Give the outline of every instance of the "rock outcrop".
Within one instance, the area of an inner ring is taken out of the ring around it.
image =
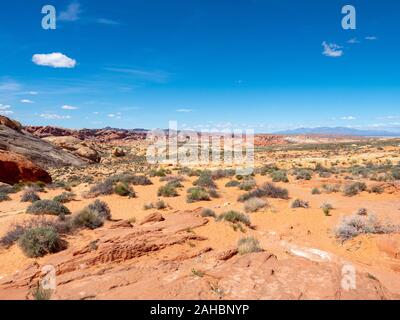
[[[12,153],[5,151],[0,151],[0,181],[9,184],[13,184],[21,182],[34,182],[41,181],[47,183],[51,183],[52,179],[49,173],[23,156]]]
[[[29,160],[43,168],[51,167],[72,166],[85,166],[87,163],[80,158],[72,154],[54,146],[51,144],[23,130],[19,123],[5,117],[1,117],[0,128],[0,150],[6,151],[23,156]]]
[[[61,136],[57,137],[47,137],[42,139],[53,144],[58,147],[70,152],[82,158],[92,162],[100,162],[101,159],[99,153],[94,149],[86,144],[85,141],[79,139],[73,136]]]
[[[380,282],[367,274],[357,270],[357,288],[348,289],[342,285],[342,265],[332,262],[316,262],[300,257],[290,256],[279,259],[268,251],[239,255],[235,249],[219,252],[206,245],[206,239],[196,233],[196,229],[208,223],[207,219],[202,217],[194,211],[168,213],[164,220],[144,225],[128,226],[124,223],[119,224],[113,223],[102,229],[97,229],[89,239],[83,235],[78,243],[65,251],[44,258],[9,277],[0,280],[0,299],[32,299],[32,292],[42,277],[42,268],[47,265],[55,266],[57,287],[51,299],[192,299],[196,300],[225,299],[388,299],[393,297]]]

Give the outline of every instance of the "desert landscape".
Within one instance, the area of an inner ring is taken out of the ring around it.
[[[255,170],[250,176],[239,176],[233,168],[226,166],[212,167],[170,165],[151,165],[146,160],[146,132],[113,129],[71,130],[54,127],[25,127],[15,120],[0,115],[0,299],[62,300],[113,299],[346,299],[400,299],[400,139],[341,136],[296,135],[255,135]],[[57,285],[55,290],[44,288],[41,281],[48,270],[54,270]],[[344,284],[349,269],[355,278]]]

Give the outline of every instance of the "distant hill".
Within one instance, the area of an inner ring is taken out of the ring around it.
[[[275,134],[288,135],[303,135],[307,134],[320,135],[334,135],[357,136],[366,136],[373,137],[382,136],[386,137],[391,136],[400,136],[400,132],[398,133],[380,130],[361,130],[352,128],[344,127],[317,127],[315,128],[298,128],[298,129],[275,132]]]

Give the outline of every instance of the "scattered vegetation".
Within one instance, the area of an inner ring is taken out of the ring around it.
[[[354,196],[363,191],[367,191],[367,187],[365,183],[361,182],[356,182],[354,183],[348,184],[344,186],[343,190],[343,194],[346,196],[350,196],[348,197]]]
[[[204,208],[203,210],[202,208],[201,215],[203,217],[214,217],[214,218],[216,217],[216,213],[212,210],[208,208]]]
[[[244,205],[244,209],[246,213],[255,212],[259,210],[268,206],[268,202],[260,198],[254,197],[255,198],[251,198],[245,201]]]
[[[297,168],[294,173],[296,180],[311,180],[312,176],[312,172],[310,170],[302,169],[297,170]]]
[[[346,217],[345,216],[336,228],[335,233],[337,238],[343,241],[348,240],[362,234],[387,234],[397,232],[399,232],[399,227],[391,225],[384,225],[380,223],[374,215],[370,215],[362,216],[356,214]]]
[[[41,200],[37,193],[32,189],[31,188],[27,188],[23,193],[21,197],[21,202],[29,202],[33,203],[33,202]]]
[[[157,202],[153,203],[149,203],[144,205],[144,210],[148,210],[153,209],[162,210],[167,208],[169,206],[162,200],[158,200]]]
[[[278,187],[273,184],[269,183],[267,183],[262,186],[251,191],[240,196],[238,200],[241,202],[243,202],[251,198],[257,197],[261,198],[262,197],[279,198],[284,199],[288,199],[288,193],[287,189],[285,189]]]
[[[249,191],[255,188],[256,186],[256,181],[252,178],[247,178],[243,180],[242,181],[239,186],[239,188],[240,190]]]
[[[225,212],[218,216],[217,220],[220,221],[227,221],[233,223],[242,223],[247,226],[250,226],[251,224],[249,217],[239,212],[231,210],[232,211]]]
[[[65,204],[75,200],[76,194],[75,194],[72,192],[63,192],[63,193],[53,198],[54,201]]]
[[[321,210],[322,209],[324,214],[326,215],[324,216],[330,216],[330,211],[333,210],[333,206],[329,203],[328,202],[324,202],[321,206]]]
[[[11,199],[8,195],[7,193],[1,192],[0,193],[0,202],[7,201],[11,200]]]
[[[271,176],[273,182],[285,182],[285,183],[289,182],[289,180],[287,176],[287,172],[282,170],[275,170],[270,173],[270,177]]]
[[[225,187],[238,187],[241,183],[239,181],[235,180],[232,180],[228,182],[225,184]]]
[[[136,195],[133,189],[127,184],[123,182],[119,182],[115,185],[114,189],[114,193],[121,196],[125,197],[129,197],[131,198],[136,197]]]
[[[238,253],[242,255],[250,253],[258,252],[262,251],[262,248],[261,248],[258,240],[253,237],[245,237],[247,238],[243,238],[238,241]]]
[[[309,208],[309,203],[306,201],[301,200],[299,199],[295,199],[291,204],[291,208]]]
[[[177,189],[176,191],[176,187],[172,184],[169,184],[169,183],[164,186],[161,186],[158,191],[158,196],[167,197],[176,197],[179,195]]]
[[[212,175],[210,171],[204,171],[200,174],[199,178],[192,184],[195,186],[206,188],[210,188],[215,189],[217,188],[216,184],[214,183]]]
[[[210,201],[210,194],[205,188],[199,187],[192,187],[194,188],[189,188],[187,191],[187,202],[190,203],[201,201]]]
[[[63,248],[61,239],[56,229],[52,227],[39,227],[26,230],[19,239],[19,244],[24,253],[29,257],[32,258],[42,257],[43,256],[50,253],[54,253],[59,251]]]
[[[321,191],[318,189],[320,188],[314,187],[311,192],[312,195],[317,195],[321,194]]]
[[[42,215],[53,215],[57,216],[62,219],[64,219],[66,215],[70,215],[71,213],[69,209],[62,204],[56,201],[50,200],[38,200],[40,201],[36,201],[29,206],[26,211],[27,214]]]

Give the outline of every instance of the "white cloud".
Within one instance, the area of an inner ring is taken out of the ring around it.
[[[340,118],[342,119],[340,120],[356,120],[356,118],[352,116],[345,116]]]
[[[177,109],[176,112],[185,113],[189,113],[194,111],[191,109],[187,109],[181,108],[183,109]]]
[[[66,116],[54,114],[50,114],[46,113],[47,114],[41,114],[40,117],[42,118],[54,120],[71,119],[71,116],[68,115]]]
[[[74,68],[76,65],[76,60],[72,59],[61,53],[52,53],[50,54],[35,54],[32,59],[33,62],[38,65],[42,66],[46,66],[56,68]]]
[[[79,3],[78,2],[74,2],[69,5],[68,6],[66,10],[61,12],[59,15],[58,20],[61,21],[66,21],[71,22],[79,20],[79,16],[81,12],[81,8]]]
[[[375,36],[368,36],[364,38],[367,40],[375,40],[379,39]]]
[[[11,108],[11,106],[10,105],[6,105],[0,104],[0,110],[6,110]]]
[[[19,101],[22,103],[29,104],[35,103],[31,100],[27,99],[23,99]]]
[[[7,115],[9,115],[15,113],[11,110],[0,110],[0,114]]]
[[[347,43],[352,44],[360,43],[360,42],[357,38],[353,38],[349,40],[348,39]]]
[[[36,91],[29,91],[28,94],[33,95],[38,95],[38,92]]]
[[[5,80],[0,82],[0,91],[17,91],[21,89],[21,85],[17,82],[11,79],[7,79]]]
[[[335,58],[340,57],[344,54],[343,50],[340,50],[342,47],[336,44],[332,43],[328,43],[324,41],[322,44],[322,45],[324,49],[322,54],[329,57],[333,57]]]
[[[67,110],[77,110],[78,108],[78,107],[67,105],[65,105],[61,107],[62,109]]]
[[[114,119],[121,119],[121,113],[119,112],[115,114],[111,113],[113,114],[108,114],[107,116]]]

